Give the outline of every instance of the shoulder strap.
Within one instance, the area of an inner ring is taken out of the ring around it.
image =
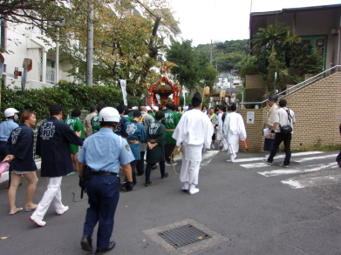
[[[212,116],[211,114],[210,120],[212,120],[212,119],[215,115],[214,113]]]
[[[146,112],[141,118],[139,121],[139,123],[142,123],[143,120],[146,115]]]

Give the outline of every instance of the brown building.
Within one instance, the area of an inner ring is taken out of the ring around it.
[[[340,54],[340,34],[341,12],[341,4],[331,5],[297,8],[282,9],[278,11],[262,12],[255,12],[250,14],[250,41],[254,38],[253,36],[258,32],[259,28],[268,28],[270,24],[282,23],[286,26],[290,27],[295,34],[301,37],[303,42],[309,44],[318,49],[322,49],[321,53],[323,56],[324,70],[329,69],[332,65],[341,65]],[[252,42],[250,46],[252,47]]]

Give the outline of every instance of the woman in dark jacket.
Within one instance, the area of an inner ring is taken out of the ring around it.
[[[161,179],[168,177],[168,173],[165,170],[165,155],[164,146],[166,142],[166,131],[165,127],[161,122],[164,117],[164,113],[162,111],[158,111],[155,115],[155,122],[151,123],[147,131],[147,145],[148,143],[146,162],[147,160],[147,164],[145,176],[145,186],[148,187],[151,183],[150,178],[151,170],[154,165],[159,162],[160,167]]]
[[[23,208],[19,208],[15,205],[17,189],[23,175],[29,182],[27,189],[26,202],[24,207],[25,211],[33,211],[38,206],[31,201],[35,192],[38,181],[36,173],[37,168],[33,156],[34,134],[32,128],[36,123],[36,117],[34,113],[30,111],[24,111],[21,116],[20,119],[21,124],[17,128],[13,130],[7,142],[6,147],[7,156],[2,160],[10,163],[11,171],[11,182],[8,194],[10,209],[9,215],[13,215],[23,210]]]

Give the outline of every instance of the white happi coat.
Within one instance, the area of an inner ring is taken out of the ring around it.
[[[232,113],[227,115],[225,119],[224,126],[224,132],[227,137],[229,150],[229,153],[235,155],[239,150],[239,138],[243,141],[247,138],[244,122],[242,117],[239,113],[233,112]]]
[[[202,158],[202,150],[203,146],[206,148],[210,148],[212,137],[214,130],[212,124],[207,115],[196,109],[194,109],[184,113],[181,118],[174,132],[172,137],[177,141],[177,146],[183,145],[183,156],[180,177],[181,182],[188,182],[192,184],[198,184],[198,179],[199,169]]]

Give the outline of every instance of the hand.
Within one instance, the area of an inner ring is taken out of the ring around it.
[[[8,155],[2,160],[8,162],[9,163],[16,157],[13,155]]]
[[[273,138],[274,137],[274,133],[270,133],[270,137]]]
[[[75,134],[79,137],[81,137],[81,131],[76,131]]]
[[[132,191],[134,186],[133,182],[125,182],[124,185],[126,191]]]

